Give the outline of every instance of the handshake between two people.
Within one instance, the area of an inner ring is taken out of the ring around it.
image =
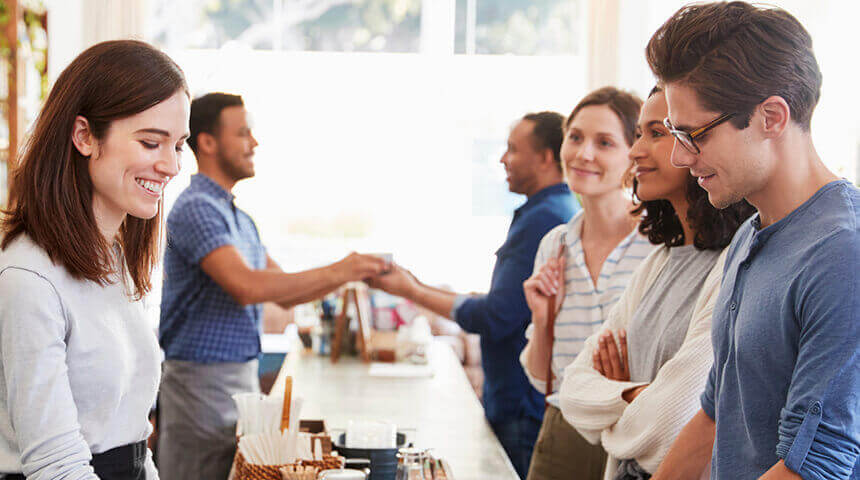
[[[430,311],[442,317],[451,319],[453,310],[458,296],[455,292],[445,289],[430,286],[421,282],[408,270],[394,263],[389,259],[384,268],[376,270],[373,275],[366,275],[361,278],[369,287],[382,290],[392,295],[406,299],[425,309]],[[348,256],[345,260],[351,260]]]
[[[363,281],[371,287],[382,290],[390,294],[408,298],[412,291],[419,282],[408,270],[392,262],[386,255],[362,254],[354,252],[337,262],[347,281]]]

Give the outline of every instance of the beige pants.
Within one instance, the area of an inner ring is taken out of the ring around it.
[[[543,423],[533,453],[527,480],[601,480],[603,476],[607,455],[600,445],[593,445],[587,442],[563,417],[559,409],[550,405],[545,412]]]

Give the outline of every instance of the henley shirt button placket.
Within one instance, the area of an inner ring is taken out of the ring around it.
[[[733,301],[730,305],[730,310],[733,311],[735,310],[737,306],[736,302]]]

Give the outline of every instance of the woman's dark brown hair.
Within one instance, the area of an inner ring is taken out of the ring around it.
[[[709,201],[707,192],[699,185],[695,177],[688,173],[687,177],[686,192],[688,207],[686,215],[691,229],[696,234],[693,243],[696,248],[702,250],[719,250],[729,245],[738,227],[756,211],[745,199],[721,210],[714,207]],[[640,233],[648,238],[651,243],[657,245],[662,244],[668,247],[682,246],[685,241],[684,231],[677,213],[671,203],[667,200],[640,201],[636,195],[638,183],[634,176],[632,181],[634,198],[639,203],[633,210],[633,214],[642,216],[639,226]],[[649,98],[663,89],[655,86],[649,94]]]
[[[747,128],[754,107],[770,96],[781,96],[790,107],[791,118],[804,130],[808,132],[813,111],[819,99],[822,77],[812,49],[812,38],[797,19],[783,9],[757,6],[744,2],[735,1],[688,5],[681,8],[654,33],[646,48],[646,55],[649,66],[661,84],[680,82],[693,89],[702,105],[710,111],[736,114],[730,121],[737,129]]]
[[[167,99],[179,91],[189,94],[183,72],[166,54],[143,42],[130,40],[97,43],[79,55],[58,77],[37,119],[31,136],[25,144],[20,163],[12,170],[9,203],[0,224],[4,235],[0,247],[4,249],[18,236],[25,234],[46,251],[51,260],[65,268],[72,277],[108,285],[119,267],[114,260],[113,247],[101,234],[95,219],[92,204],[93,186],[89,173],[89,157],[84,157],[72,144],[73,125],[78,114],[87,119],[91,132],[97,140],[104,140],[113,121],[140,113]],[[118,239],[124,258],[124,265],[134,285],[134,296],[139,299],[151,289],[150,275],[158,258],[163,204],[159,204],[158,215],[148,220],[127,216],[120,228]]]
[[[622,123],[624,136],[628,146],[632,146],[635,139],[635,134],[639,113],[643,102],[639,97],[634,94],[620,90],[614,87],[608,86],[596,90],[586,95],[575,107],[564,123],[565,130],[567,130],[575,117],[584,108],[590,106],[598,106],[605,105],[616,114]]]

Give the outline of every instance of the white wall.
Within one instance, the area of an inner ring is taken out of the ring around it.
[[[148,0],[44,0],[48,11],[48,27],[49,49],[48,70],[49,80],[52,84],[61,71],[81,52],[86,48],[101,41],[116,39],[131,38],[143,39],[148,8]]]
[[[83,31],[82,0],[44,0],[48,11],[48,69],[49,81],[52,86],[61,71],[83,50]]]

